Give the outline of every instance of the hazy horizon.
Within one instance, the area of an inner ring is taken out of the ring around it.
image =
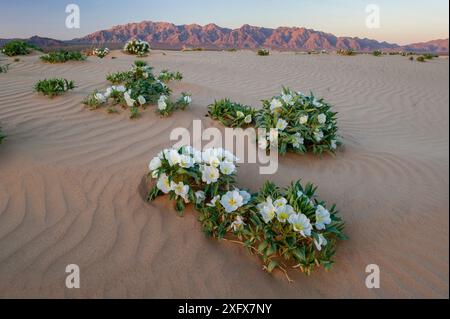
[[[286,0],[281,3],[270,0],[248,0],[242,3],[236,0],[212,3],[205,0],[195,0],[188,3],[178,0],[170,0],[156,5],[156,1],[129,0],[124,7],[120,1],[92,0],[70,1],[44,0],[38,2],[29,0],[16,0],[2,5],[0,16],[0,38],[27,38],[34,35],[64,40],[82,37],[96,31],[107,29],[117,25],[147,21],[176,23],[176,25],[193,24],[205,25],[211,23],[227,28],[234,29],[246,24],[269,28],[286,27],[303,27],[342,36],[374,39],[402,45],[439,39],[447,39],[449,23],[448,16],[449,3],[445,0],[434,0],[430,3],[415,2],[403,0],[393,1],[384,0],[376,1],[355,0],[351,2],[347,0],[324,0],[319,3],[307,0]],[[70,2],[80,6],[81,18],[81,29],[67,29],[65,25],[66,13],[65,8]],[[375,4],[380,7],[380,29],[370,29],[364,24],[368,15],[365,10],[368,4]]]

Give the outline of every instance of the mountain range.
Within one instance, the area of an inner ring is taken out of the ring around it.
[[[109,29],[95,32],[84,37],[66,41],[57,40],[35,36],[25,40],[31,43],[46,48],[52,48],[76,45],[81,46],[122,45],[127,41],[133,38],[137,38],[147,41],[155,48],[168,49],[199,48],[217,50],[234,48],[239,49],[250,49],[267,48],[281,50],[297,51],[350,49],[361,52],[370,52],[375,50],[392,51],[406,51],[444,53],[449,53],[449,40],[445,39],[407,45],[403,46],[391,43],[356,37],[339,37],[329,33],[298,27],[280,27],[275,29],[252,26],[247,24],[237,29],[224,28],[214,24],[210,24],[203,26],[197,24],[177,25],[170,23],[145,21],[138,23],[132,23],[115,26]],[[1,45],[11,39],[0,39]]]

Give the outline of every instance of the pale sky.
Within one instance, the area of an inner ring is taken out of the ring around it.
[[[319,0],[222,0],[166,0],[162,1],[150,0],[38,0],[0,0],[0,38],[27,37],[37,35],[59,39],[70,39],[83,36],[102,29],[107,29],[115,25],[148,20],[170,22],[177,24],[188,24],[195,23],[202,24],[215,23],[222,27],[237,28],[244,24],[275,28],[279,26],[293,26],[304,27],[331,33],[340,36],[359,36],[393,43],[404,44],[444,38],[448,38],[449,22],[448,10],[449,6],[448,0]],[[66,29],[65,22],[67,15],[64,8],[71,3],[79,5],[81,13],[81,29]],[[365,22],[368,14],[365,10],[368,4],[375,4],[380,7],[380,29],[368,29]]]

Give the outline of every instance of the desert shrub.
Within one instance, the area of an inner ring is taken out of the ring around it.
[[[356,55],[356,52],[352,49],[339,49],[337,52],[338,55],[347,56],[351,56]]]
[[[192,101],[191,96],[187,93],[182,93],[180,98],[175,101],[170,100],[171,90],[167,84],[154,76],[152,67],[148,65],[145,61],[136,61],[130,71],[112,73],[107,75],[107,80],[116,85],[108,87],[105,92],[95,91],[85,99],[84,104],[92,109],[96,109],[102,106],[108,106],[108,113],[117,113],[115,109],[110,107],[118,104],[125,108],[129,108],[130,114],[130,118],[136,118],[140,115],[138,110],[145,109],[148,105],[157,103],[158,107],[156,112],[162,116],[170,116],[175,110],[184,110]],[[168,81],[183,78],[180,72],[175,73],[165,70],[162,79]]]
[[[140,40],[141,39],[135,39],[128,41],[125,45],[123,49],[124,53],[131,54],[139,56],[144,56],[150,52],[150,46],[148,42]]]
[[[107,48],[97,48],[92,51],[92,53],[93,55],[99,57],[99,58],[103,58],[110,53],[109,49]]]
[[[437,58],[438,56],[439,55],[428,53],[424,53],[426,54],[423,54],[424,59],[428,60],[432,60],[433,58]]]
[[[379,50],[375,50],[375,52],[374,50],[372,54],[375,56],[377,56],[377,57],[382,55],[382,52]]]
[[[419,62],[425,62],[426,60],[424,56],[419,56],[419,58],[418,56],[416,60]]]
[[[256,111],[255,109],[249,106],[233,102],[228,99],[221,99],[223,100],[216,101],[212,104],[208,106],[208,114],[212,119],[220,121],[224,126],[229,127],[242,127],[252,125],[255,119]]]
[[[6,73],[8,72],[9,66],[8,64],[4,65],[1,65],[0,63],[0,73]]]
[[[334,153],[340,144],[337,134],[338,129],[337,124],[336,113],[331,110],[331,106],[322,100],[316,99],[313,94],[307,96],[299,92],[294,92],[287,88],[284,88],[282,94],[274,97],[269,100],[264,100],[262,110],[257,114],[256,127],[263,129],[267,132],[267,136],[258,136],[260,149],[278,148],[280,155],[284,155],[287,152],[294,152],[302,154],[310,151],[316,154],[321,154],[325,152]]]
[[[71,52],[63,50],[59,50],[61,51],[55,51],[41,56],[40,59],[45,62],[50,63],[64,63],[68,61],[82,61],[86,60],[86,56],[79,52]]]
[[[258,55],[261,56],[268,56],[270,55],[270,51],[267,49],[259,49],[257,52]]]
[[[17,40],[13,40],[15,41],[11,41],[4,45],[1,52],[6,55],[9,56],[26,55],[30,53],[33,48],[36,48],[33,46],[31,46],[25,42]]]
[[[414,57],[412,56],[410,56],[409,59],[410,61],[414,61]]]
[[[158,77],[158,80],[166,84],[172,81],[180,81],[183,79],[183,75],[179,72],[170,72],[170,71],[166,69],[161,71]]]
[[[36,92],[42,93],[43,95],[48,96],[51,98],[57,95],[63,94],[64,93],[75,88],[75,85],[73,81],[69,81],[65,79],[44,79],[46,80],[41,80],[36,83],[34,88]]]
[[[237,48],[229,48],[225,50],[228,52],[237,52],[238,51]]]
[[[187,204],[192,203],[197,211],[202,230],[208,236],[222,240],[228,240],[246,247],[250,252],[259,255],[266,271],[270,273],[279,268],[290,281],[284,262],[288,262],[292,267],[309,275],[319,265],[329,270],[332,266],[338,240],[345,240],[344,225],[334,205],[328,208],[325,202],[319,199],[316,194],[317,189],[313,184],[302,185],[300,181],[291,184],[288,188],[281,190],[273,183],[267,182],[257,194],[251,194],[245,190],[237,188],[235,179],[237,172],[236,157],[228,151],[221,149],[207,149],[202,152],[187,146],[178,148],[166,149],[150,161],[148,178],[154,181],[154,185],[149,192],[147,200],[152,202],[159,196],[166,195],[175,202],[176,211],[182,216]]]
[[[18,58],[16,58],[12,61],[16,62],[20,62],[20,59]]]

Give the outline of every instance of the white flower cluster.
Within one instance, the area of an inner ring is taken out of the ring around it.
[[[124,50],[126,53],[138,55],[144,55],[150,51],[150,46],[148,42],[140,40],[141,39],[134,39],[127,42],[124,47]]]
[[[108,53],[109,55],[110,50],[107,48],[101,49],[103,48],[97,48],[95,49],[94,49],[92,53],[93,55],[98,57],[101,58],[105,57]]]
[[[313,226],[318,230],[325,230],[327,225],[331,224],[331,216],[329,211],[320,205],[314,206],[313,202],[309,199],[308,200],[309,204],[315,207],[315,221],[314,225],[306,215],[296,212],[292,206],[288,204],[287,198],[281,197],[274,201],[270,196],[265,201],[257,205],[257,209],[266,224],[270,223],[275,219],[282,224],[289,223],[294,231],[299,233],[304,237],[311,237],[312,235]],[[321,247],[326,245],[327,242],[323,235],[319,235],[319,242],[315,239],[316,246],[319,251]],[[298,196],[306,196],[299,192]]]

